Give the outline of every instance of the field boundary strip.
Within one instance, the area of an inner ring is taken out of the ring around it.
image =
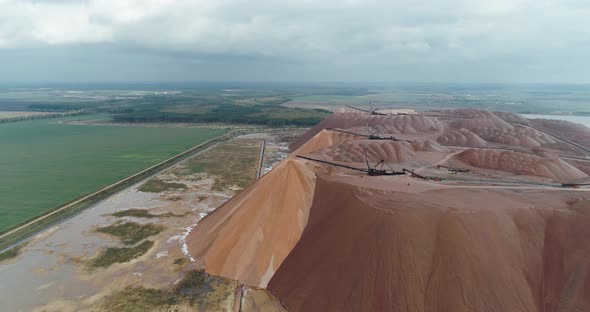
[[[231,139],[241,134],[244,130],[232,130],[222,135],[211,139],[176,155],[126,178],[104,187],[91,194],[85,195],[79,198],[69,202],[57,208],[14,227],[0,234],[0,253],[4,252],[18,245],[47,229],[70,218],[91,207],[147,179],[180,163],[202,151],[214,145]]]
[[[258,167],[257,174],[256,178],[257,180],[261,178],[263,174],[263,167],[264,157],[266,145],[266,141],[267,140],[263,139],[261,141],[261,147],[260,151]]]

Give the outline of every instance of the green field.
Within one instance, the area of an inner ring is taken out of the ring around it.
[[[38,120],[0,124],[0,232],[59,206],[74,199],[124,178],[225,132],[220,129],[166,127],[139,127],[68,125],[57,122],[61,120]],[[82,117],[72,117],[69,119],[79,119]]]

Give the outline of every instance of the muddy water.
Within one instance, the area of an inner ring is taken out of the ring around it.
[[[2,311],[28,311],[57,297],[62,297],[75,299],[85,295],[98,292],[96,285],[86,280],[78,278],[76,272],[80,270],[79,259],[90,256],[96,253],[101,246],[113,244],[112,240],[91,233],[91,229],[97,226],[104,226],[112,223],[112,217],[107,215],[116,211],[133,207],[147,208],[160,206],[166,204],[156,199],[158,194],[143,193],[132,190],[123,193],[39,235],[24,248],[22,254],[15,260],[0,264],[0,306]]]
[[[214,179],[203,179],[197,182],[185,181],[189,189],[181,192],[167,192],[158,194],[138,192],[135,188],[122,193],[70,220],[39,235],[27,245],[17,259],[0,264],[0,311],[33,311],[41,306],[49,311],[78,311],[93,305],[101,296],[130,285],[159,288],[164,288],[178,280],[183,275],[180,269],[171,263],[176,259],[184,258],[185,240],[188,230],[204,216],[230,198],[230,194],[210,192]],[[161,233],[148,239],[155,241],[154,246],[144,255],[127,263],[115,265],[105,269],[90,270],[86,262],[98,253],[103,246],[121,246],[117,239],[94,232],[94,228],[126,220],[141,223],[156,223],[164,225],[166,229]],[[185,216],[177,217],[142,219],[133,217],[117,218],[110,215],[115,212],[133,208],[149,209],[152,214],[172,213]],[[180,196],[183,200],[165,200]],[[206,194],[207,200],[197,199]]]

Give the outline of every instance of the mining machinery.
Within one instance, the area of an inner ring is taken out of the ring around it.
[[[440,169],[440,168],[447,169],[449,173],[453,174],[462,173],[469,173],[470,171],[469,169],[459,168],[455,168],[442,165],[437,165],[437,168]]]
[[[391,170],[384,169],[383,166],[386,165],[389,167],[385,162],[384,160],[380,160],[379,162],[372,166],[370,164],[368,158],[368,154],[365,148],[365,155],[367,167],[366,169],[349,166],[336,163],[328,161],[298,155],[296,157],[308,160],[326,164],[344,168],[362,172],[370,176],[383,176],[402,175],[406,175],[405,171],[396,171],[391,168],[388,168]]]
[[[360,111],[371,114],[372,115],[387,116],[388,114],[380,112],[376,109],[373,108],[372,102],[369,103],[370,107],[370,110],[363,109],[356,107],[348,105],[345,106],[348,107],[352,109]]]
[[[393,175],[402,175],[406,173],[403,171],[398,171],[400,172],[393,170],[390,166],[390,170],[383,169],[383,166],[386,165],[385,160],[381,160],[373,166],[371,166],[369,162],[368,153],[366,149],[364,149],[366,163],[367,167],[366,173],[371,176]]]
[[[444,181],[444,179],[437,177],[430,177],[419,174],[414,171],[416,170],[412,170],[403,168],[403,172],[408,173],[412,176],[411,177],[419,178],[425,180],[430,180],[440,182],[440,181]]]
[[[326,128],[327,130],[350,134],[367,138],[371,140],[381,140],[402,141],[410,143],[413,142],[408,140],[399,139],[393,136],[389,136],[387,137],[379,135],[379,131],[378,129],[374,132],[372,132],[370,127],[366,124],[368,134],[366,135],[340,129],[332,128]]]

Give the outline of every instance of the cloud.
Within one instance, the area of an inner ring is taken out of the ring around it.
[[[154,58],[182,56],[178,62],[186,62],[192,55],[196,64],[200,60],[229,62],[235,65],[241,61],[251,64],[255,60],[277,65],[276,69],[285,70],[285,66],[301,66],[288,70],[304,77],[310,76],[320,68],[325,71],[325,80],[361,71],[359,76],[375,77],[371,73],[380,68],[424,72],[423,76],[409,75],[412,79],[425,80],[453,67],[475,80],[485,80],[486,74],[473,74],[471,69],[462,68],[460,64],[474,64],[483,70],[494,70],[492,64],[504,65],[516,61],[523,63],[514,70],[524,71],[523,79],[539,78],[538,71],[550,73],[561,62],[579,62],[578,71],[567,65],[568,71],[559,75],[575,80],[580,78],[582,69],[589,69],[582,55],[590,51],[590,7],[584,0],[557,1],[509,0],[481,1],[463,0],[414,1],[406,0],[283,0],[143,0],[90,0],[84,1],[52,0],[0,0],[0,50],[41,49],[71,47],[92,49],[89,45],[109,46],[114,59],[120,53],[151,54]],[[384,80],[398,80],[404,77],[381,75]],[[494,72],[493,76],[502,78],[502,73]],[[508,80],[514,75],[506,74]],[[425,67],[437,72],[428,72]]]

